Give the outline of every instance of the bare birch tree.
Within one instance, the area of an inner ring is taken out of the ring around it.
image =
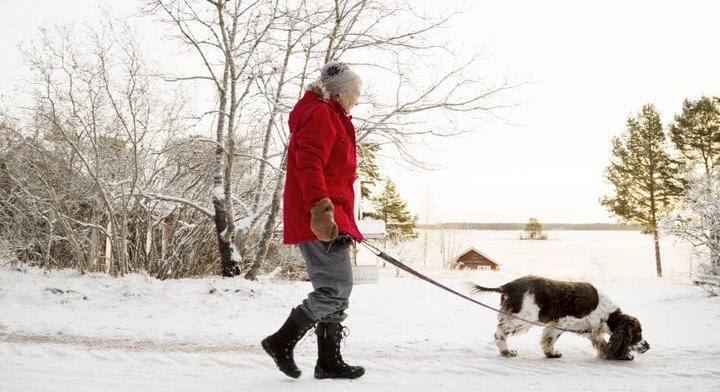
[[[424,137],[454,136],[473,127],[460,129],[446,126],[439,129],[424,128],[425,118],[433,113],[482,113],[499,117],[498,111],[514,106],[502,102],[502,93],[519,85],[504,80],[492,86],[480,75],[473,76],[469,71],[480,59],[479,55],[440,73],[419,88],[408,80],[408,65],[400,59],[424,56],[431,53],[449,55],[435,36],[451,18],[452,14],[432,19],[417,16],[412,7],[402,2],[367,0],[337,0],[309,5],[306,1],[285,3],[277,29],[270,36],[281,55],[272,64],[272,80],[261,85],[261,91],[268,102],[269,118],[264,134],[261,157],[268,159],[271,146],[270,130],[275,126],[278,115],[289,111],[297,98],[292,94],[282,94],[286,90],[301,91],[308,81],[327,61],[341,59],[357,66],[388,73],[398,83],[393,98],[367,96],[364,115],[356,116],[359,147],[368,146],[385,146],[394,149],[406,161],[416,166],[426,167],[430,166],[412,152],[412,145]],[[280,172],[272,192],[271,205],[248,278],[254,278],[264,260],[268,244],[273,235],[281,198],[282,177],[285,173]],[[263,196],[267,175],[265,159],[259,163],[258,188],[254,204],[258,205]],[[286,131],[280,132],[277,156],[283,157],[288,135]],[[403,18],[412,20],[400,29],[392,23]],[[295,70],[295,77],[288,77],[290,70]],[[367,60],[371,58],[382,59],[378,62]],[[381,60],[389,56],[391,61]]]
[[[258,50],[276,17],[276,2],[267,1],[213,0],[198,1],[182,0],[149,0],[147,12],[162,16],[163,20],[173,25],[182,43],[192,48],[204,66],[204,74],[179,76],[167,80],[205,80],[213,85],[217,98],[217,107],[212,111],[215,125],[215,146],[213,170],[213,189],[212,196],[216,232],[223,276],[234,276],[240,273],[240,254],[234,243],[236,231],[233,190],[233,167],[235,155],[236,132],[242,103],[249,94],[256,77]]]

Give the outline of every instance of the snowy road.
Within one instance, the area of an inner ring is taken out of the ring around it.
[[[160,343],[156,342],[68,337],[5,334],[0,337],[1,372],[5,391],[49,391],[68,390],[85,391],[172,390],[259,391],[298,390],[331,391],[342,385],[343,390],[389,391],[404,388],[411,390],[434,390],[441,387],[453,390],[473,390],[508,391],[529,388],[536,391],[564,389],[614,391],[642,390],[665,391],[680,390],[717,391],[720,386],[720,370],[717,365],[718,353],[674,352],[673,356],[683,360],[674,361],[665,356],[648,355],[634,362],[601,362],[584,353],[573,354],[557,360],[546,360],[537,351],[520,358],[507,359],[498,357],[489,344],[473,349],[448,345],[442,348],[435,347],[429,352],[423,350],[423,342],[371,351],[354,348],[352,358],[368,366],[368,375],[362,379],[354,381],[318,381],[308,376],[312,368],[312,345],[305,341],[298,354],[300,366],[306,370],[306,376],[298,380],[286,379],[271,367],[268,360],[257,346],[205,346],[189,342]]]
[[[656,281],[597,284],[627,311],[639,317],[653,349],[631,362],[598,361],[586,340],[570,335],[561,337],[557,347],[565,356],[552,360],[544,358],[538,346],[539,328],[509,341],[521,354],[516,358],[500,358],[492,341],[494,316],[413,279],[383,279],[379,284],[357,286],[353,297],[352,314],[348,321],[351,331],[344,350],[348,361],[365,365],[368,375],[356,381],[313,380],[315,346],[312,335],[301,342],[296,357],[305,374],[300,380],[292,380],[280,375],[256,343],[280,324],[294,301],[300,299],[308,288],[308,284],[266,284],[215,278],[161,282],[138,275],[115,280],[100,276],[84,276],[71,272],[40,273],[0,270],[0,391],[298,391],[302,390],[325,391],[398,391],[399,387],[411,391],[451,390],[456,391],[545,391],[570,390],[597,391],[720,391],[720,301],[689,285]],[[488,276],[483,282],[490,283],[507,277]],[[496,296],[481,297],[489,303],[497,302]],[[446,282],[462,288],[460,281]]]

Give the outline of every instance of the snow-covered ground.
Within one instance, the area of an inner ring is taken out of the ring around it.
[[[300,344],[296,356],[305,375],[297,381],[281,375],[257,343],[281,324],[289,311],[310,289],[309,283],[248,282],[241,279],[212,278],[162,281],[136,274],[116,279],[99,275],[81,275],[76,272],[0,267],[0,391],[292,391],[296,390],[429,391],[555,391],[559,389],[578,391],[720,391],[720,301],[688,283],[667,280],[603,281],[597,285],[627,312],[643,322],[644,334],[653,349],[631,362],[598,361],[586,340],[570,335],[561,337],[556,347],[565,355],[560,359],[545,359],[539,347],[539,328],[509,342],[521,354],[516,358],[499,358],[493,340],[495,314],[442,292],[416,278],[382,278],[378,284],[356,285],[352,299],[351,316],[347,321],[351,333],[344,346],[346,360],[366,366],[367,376],[354,381],[314,380],[315,342],[310,335]],[[485,272],[472,275],[472,279],[492,286],[514,277],[510,274]],[[464,278],[444,281],[457,288],[462,288]],[[494,294],[480,297],[492,305],[499,301]]]

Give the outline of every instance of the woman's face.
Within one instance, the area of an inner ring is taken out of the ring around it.
[[[338,100],[345,110],[348,114],[352,108],[357,105],[360,94],[360,86],[355,86],[348,91],[338,96]]]

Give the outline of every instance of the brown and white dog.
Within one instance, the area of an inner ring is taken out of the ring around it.
[[[562,355],[553,347],[563,331],[554,327],[575,331],[581,331],[591,342],[599,357],[604,359],[633,360],[632,352],[644,353],[651,347],[642,337],[641,323],[634,317],[625,314],[605,296],[589,283],[558,281],[535,276],[527,276],[515,280],[496,288],[488,288],[472,284],[473,292],[497,292],[501,294],[501,310],[526,320],[546,325],[542,335],[541,343],[544,354],[549,358],[558,358]],[[495,341],[501,355],[508,357],[516,356],[517,352],[507,348],[507,337],[528,331],[532,324],[500,312],[498,316],[498,323]],[[605,334],[610,334],[609,341],[605,342]]]

